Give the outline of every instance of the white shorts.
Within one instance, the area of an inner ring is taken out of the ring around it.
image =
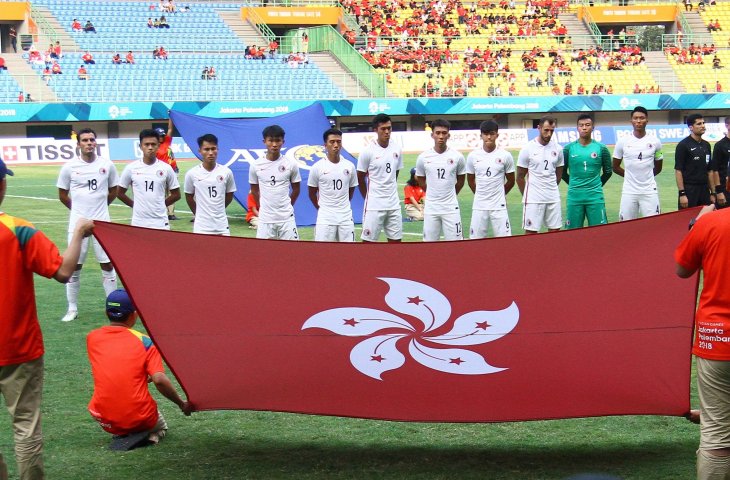
[[[619,218],[620,221],[630,220],[643,217],[658,215],[661,213],[660,204],[658,193],[650,193],[648,194],[622,194],[620,203]]]
[[[344,242],[355,242],[355,237],[354,222],[350,221],[349,223],[334,225],[315,225],[315,241]]]
[[[402,217],[400,208],[392,210],[375,210],[365,211],[363,215],[361,240],[373,242],[378,241],[381,231],[385,231],[386,238],[390,240],[402,240]]]
[[[230,236],[230,229],[228,228],[224,231],[212,231],[196,230],[194,226],[193,233],[200,234],[213,235]]]
[[[430,214],[426,213],[424,216],[423,237],[423,241],[439,241],[442,231],[444,240],[448,241],[463,240],[463,230],[460,211],[444,214]]]
[[[261,239],[296,240],[299,240],[299,237],[296,225],[295,219],[293,216],[285,222],[273,223],[266,223],[259,221],[256,234],[256,238]]]
[[[528,203],[523,205],[523,230],[538,232],[545,226],[549,229],[556,230],[561,228],[563,223],[562,218],[561,206],[560,202],[555,202],[551,203]]]
[[[494,237],[500,237],[511,236],[511,227],[507,209],[501,210],[473,210],[470,225],[470,239],[476,239],[487,238],[487,233],[490,226]]]
[[[85,260],[88,253],[89,245],[89,241],[93,239],[93,247],[95,255],[97,259],[100,264],[110,263],[110,260],[108,256],[97,240],[93,235],[89,237],[85,237],[82,241],[79,258],[77,264],[80,265],[85,263]],[[70,244],[73,237],[73,233],[68,233],[67,240],[68,244]]]

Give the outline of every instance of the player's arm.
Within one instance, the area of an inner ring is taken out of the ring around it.
[[[455,187],[456,194],[458,195],[459,193],[463,187],[465,182],[465,174],[460,174],[462,175],[457,175],[457,177]]]
[[[259,185],[256,183],[250,183],[250,189],[252,196],[253,194],[254,200],[256,205],[260,205],[260,192]]]
[[[527,168],[520,166],[516,166],[516,183],[521,194],[524,195],[525,188],[526,184],[526,177],[528,172]]]
[[[120,185],[116,187],[117,189],[117,193],[116,197],[123,203],[131,208],[135,207],[134,206],[134,202],[133,199],[129,197],[126,193],[128,189]]]
[[[165,373],[161,372],[157,372],[150,376],[158,391],[168,399],[177,405],[186,416],[189,416],[193,410],[193,405],[189,402],[183,400],[179,395]]]
[[[185,196],[186,202],[191,211],[193,215],[196,215],[196,204],[194,196],[194,194],[185,192]]]
[[[367,187],[366,182],[367,176],[367,172],[365,172],[358,170],[357,172],[358,184],[358,188],[360,192],[363,197],[366,197],[367,193]]]
[[[72,203],[71,198],[69,194],[69,190],[61,188],[58,189],[59,198],[60,202],[70,210],[72,207]]]
[[[351,201],[353,197],[355,189],[355,186],[353,186],[349,188],[349,200]]]
[[[77,268],[83,238],[91,235],[94,227],[93,221],[82,218],[77,221],[75,227],[72,238],[67,248],[62,255],[63,260],[60,266],[53,276],[54,279],[62,283],[66,283]]]
[[[312,186],[308,186],[308,191],[309,199],[316,209],[319,209],[318,198],[318,194],[319,188],[317,187]],[[350,195],[350,200],[352,197],[352,191],[355,189],[353,188],[350,189],[351,194]]]
[[[654,164],[653,172],[654,176],[656,176],[660,173],[661,173],[663,166],[663,157],[658,158],[660,159],[655,159]]]
[[[688,204],[688,200],[684,187],[683,174],[681,170],[675,170],[675,179],[678,190],[679,200],[679,208],[687,208]]]
[[[291,204],[294,205],[300,194],[300,182],[295,182],[291,183],[291,191],[290,196]]]
[[[564,167],[562,174],[562,180],[567,184],[569,184],[569,162],[570,161],[566,160],[570,158],[569,151],[569,147],[570,146],[566,145],[563,150],[563,156],[565,160]]]
[[[175,203],[180,200],[181,197],[180,188],[175,188],[177,189],[172,189],[169,191],[169,195],[165,200],[165,206],[169,206]]]
[[[225,207],[228,207],[232,201],[234,197],[234,192],[226,192],[225,197]]]
[[[467,173],[467,181],[468,185],[472,192],[473,193],[477,192],[476,191],[476,176],[475,174]]]
[[[117,193],[117,186],[110,186],[108,190],[107,201],[107,205],[109,205],[116,199]]]
[[[623,167],[621,166],[622,160],[614,157],[612,160],[612,168],[613,172],[622,177],[626,176],[625,175],[625,171]]]
[[[515,184],[515,174],[514,172],[510,172],[505,174],[505,180],[506,180],[504,185],[505,195],[506,195],[511,191]]]
[[[556,184],[558,184],[559,186],[560,181],[561,181],[564,168],[563,166],[558,166],[560,167],[556,167]]]
[[[601,184],[605,185],[612,175],[612,162],[610,153],[607,147],[603,146],[601,148],[602,174],[601,177]],[[566,163],[566,170],[567,168],[567,161]]]

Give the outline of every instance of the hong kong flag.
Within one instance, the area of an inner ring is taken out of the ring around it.
[[[697,282],[677,279],[672,255],[695,211],[684,211],[630,222],[550,234],[458,242],[394,244],[344,244],[274,241],[166,232],[98,222],[95,232],[121,275],[153,339],[197,410],[249,409],[413,421],[488,422],[628,414],[682,415],[689,410],[690,349]],[[178,280],[173,290],[165,289],[163,278]]]

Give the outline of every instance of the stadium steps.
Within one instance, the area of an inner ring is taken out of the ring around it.
[[[262,36],[260,32],[247,21],[242,20],[240,10],[231,11],[229,10],[216,10],[216,12],[222,20],[231,30],[238,37],[248,46],[255,45],[263,46],[268,45],[269,42]]]
[[[694,3],[695,9],[691,12],[686,12],[682,6],[681,8],[688,25],[691,29],[693,34],[707,34],[708,32],[706,23],[697,11],[696,8],[697,6],[695,1]],[[685,32],[685,40],[686,38],[686,34],[690,32]]]
[[[667,59],[663,51],[650,51],[644,52],[645,64],[661,89],[662,92],[682,93],[686,93],[686,90],[682,84],[674,69]]]
[[[34,9],[55,31],[56,36],[62,47],[62,52],[71,51],[77,52],[80,51],[79,47],[75,40],[59,22],[57,18],[53,15],[49,9],[45,7],[34,5]],[[44,51],[46,46],[42,44],[38,45],[39,51]],[[48,32],[42,32],[47,36],[48,36]]]
[[[339,62],[330,52],[322,52],[320,53],[313,53],[308,55],[311,61],[317,65],[324,73],[344,94],[348,98],[368,96],[372,96],[371,92],[350,72],[344,67]]]
[[[591,31],[588,28],[583,21],[579,19],[575,13],[560,13],[558,16],[558,20],[565,25],[571,37],[580,36],[580,38],[590,39],[590,43],[583,45],[575,44],[574,42],[573,48],[585,48],[596,47],[597,45]]]
[[[58,100],[53,90],[47,86],[26,61],[23,57],[21,53],[8,53],[3,55],[6,61],[7,73],[11,74],[27,95],[29,92],[35,101],[54,102]]]

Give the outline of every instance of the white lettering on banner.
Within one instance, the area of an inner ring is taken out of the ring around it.
[[[39,162],[58,163],[62,163],[68,161],[76,156],[76,143],[70,140],[58,140],[50,138],[15,138],[11,139],[0,139],[0,150],[5,161],[9,163]],[[100,138],[97,142],[97,154],[109,158],[109,151],[108,144]]]
[[[554,135],[558,143],[562,145],[565,145],[574,141],[578,140],[579,136],[577,130],[571,130],[567,131],[556,131]],[[592,138],[600,143],[602,140],[602,132],[599,130],[594,130],[592,134]]]
[[[14,109],[0,109],[0,116],[16,116],[17,114],[16,110]]]

